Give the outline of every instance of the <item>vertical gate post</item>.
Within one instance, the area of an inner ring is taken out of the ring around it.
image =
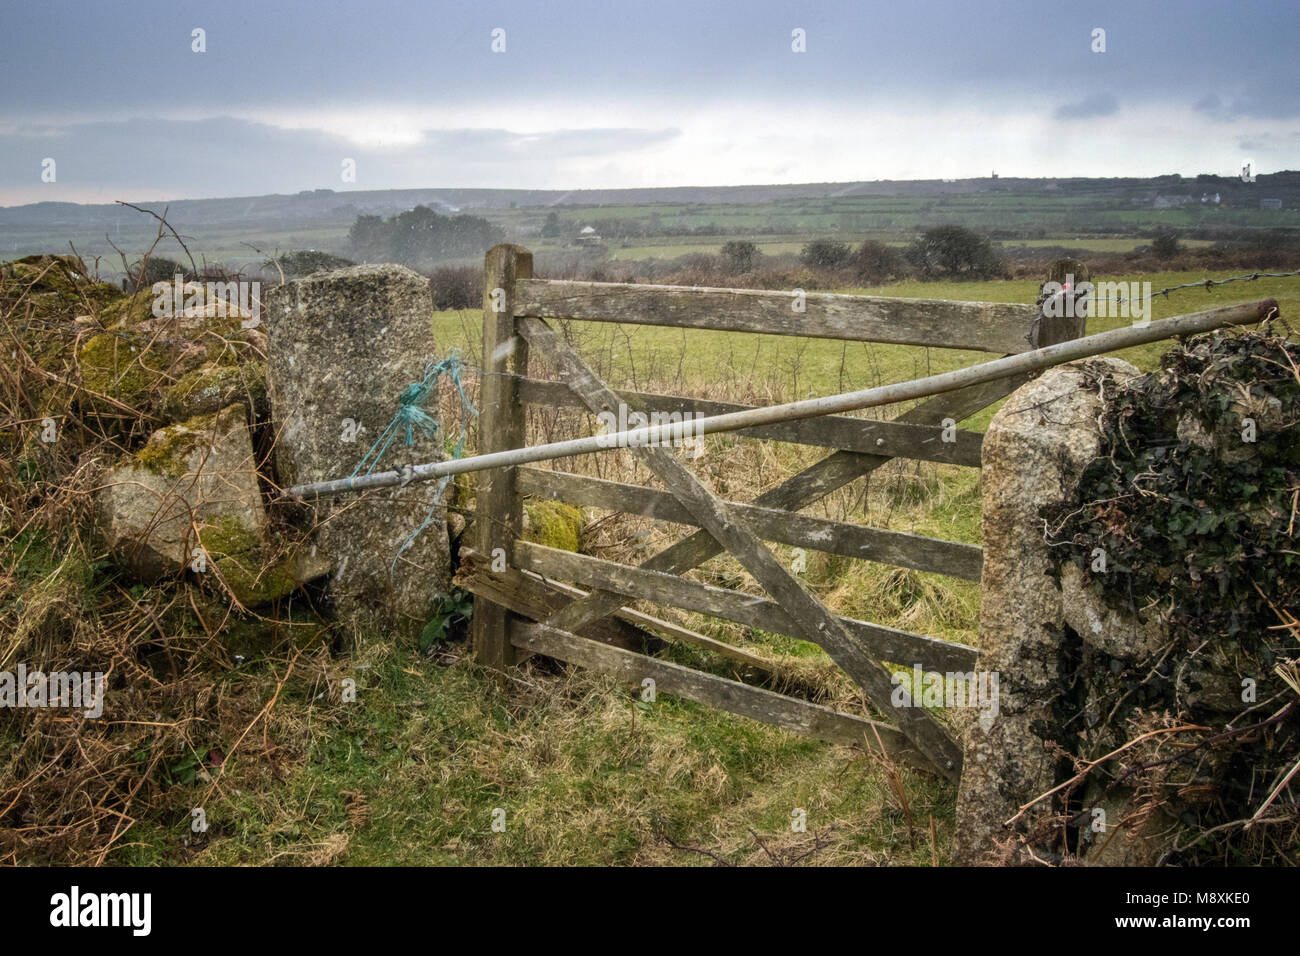
[[[1040,313],[1030,334],[1030,347],[1039,348],[1079,338],[1086,334],[1086,321],[1091,297],[1080,292],[1080,285],[1091,282],[1089,266],[1079,260],[1066,258],[1054,261],[1050,267],[1038,298]],[[1052,291],[1047,287],[1053,282]]]
[[[528,345],[517,330],[515,314],[516,280],[532,278],[533,260],[531,252],[513,244],[500,244],[487,251],[485,258],[479,430],[479,453],[487,453],[521,447],[525,440],[525,412],[518,399],[517,377],[528,374]],[[495,564],[503,558],[507,567],[513,567],[515,541],[522,532],[522,507],[516,488],[516,468],[502,468],[480,473],[476,495],[476,550]],[[515,657],[508,633],[508,610],[476,595],[472,620],[472,641],[475,658],[484,666],[501,671],[513,664]]]

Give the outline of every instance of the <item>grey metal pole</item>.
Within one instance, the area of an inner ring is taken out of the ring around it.
[[[400,470],[293,486],[285,494],[296,497],[327,496],[397,486],[454,475],[590,453],[613,448],[660,444],[757,426],[814,417],[911,400],[1175,336],[1194,334],[1226,326],[1256,323],[1279,310],[1274,298],[1184,315],[1080,338],[938,375],[858,391],[685,421],[650,425],[618,432],[444,461],[407,466]]]

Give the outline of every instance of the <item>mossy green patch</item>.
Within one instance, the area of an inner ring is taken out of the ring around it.
[[[253,407],[255,417],[261,418],[268,412],[266,386],[266,365],[261,362],[250,362],[239,365],[206,365],[187,374],[164,392],[161,405],[163,416],[170,421],[177,421],[197,415],[215,412],[235,402],[245,402]]]
[[[188,471],[187,454],[196,445],[198,428],[204,424],[211,425],[212,416],[201,416],[202,420],[195,419],[157,431],[143,447],[133,457],[134,464],[158,474],[180,477]]]
[[[206,445],[214,435],[226,433],[232,425],[232,419],[243,419],[246,411],[242,405],[232,404],[217,411],[197,414],[155,432],[148,441],[132,458],[134,464],[159,474],[180,477],[188,472],[188,452],[200,445]]]
[[[139,325],[153,318],[153,305],[156,298],[149,290],[143,290],[130,295],[125,294],[108,305],[101,313],[101,320],[107,327],[129,327]]]
[[[524,538],[529,541],[557,549],[575,552],[580,550],[584,519],[580,508],[557,501],[544,500],[525,503],[525,507],[529,521],[529,528],[524,533]]]
[[[248,529],[233,517],[224,515],[208,519],[199,530],[201,543],[210,557],[237,557],[251,551],[260,551],[262,544],[257,534]]]
[[[82,383],[86,389],[103,396],[107,396],[131,407],[143,407],[150,405],[149,392],[165,383],[164,371],[166,364],[164,357],[158,352],[133,346],[126,338],[110,333],[102,333],[91,338],[78,351]]]
[[[293,573],[293,563],[289,558],[270,562],[263,542],[256,533],[250,530],[231,515],[209,518],[199,530],[199,540],[212,568],[240,603],[249,607],[274,601],[297,589],[298,583]]]
[[[281,561],[267,567],[263,567],[264,555],[260,550],[236,555],[219,556],[212,559],[216,571],[238,601],[247,608],[272,602],[288,595],[298,587],[298,582],[292,572],[291,562]]]

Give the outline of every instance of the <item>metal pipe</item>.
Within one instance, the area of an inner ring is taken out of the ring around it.
[[[409,484],[448,476],[596,452],[612,448],[656,445],[757,426],[809,418],[911,400],[1175,336],[1195,334],[1226,326],[1255,323],[1278,311],[1274,298],[1185,315],[1091,335],[950,372],[890,385],[686,421],[644,426],[634,429],[444,461],[407,466],[400,470],[293,486],[285,494],[298,497],[327,496]]]

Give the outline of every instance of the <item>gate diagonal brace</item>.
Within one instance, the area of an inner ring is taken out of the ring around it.
[[[893,456],[836,451],[754,499],[757,506],[798,512],[838,489],[894,460]],[[1028,380],[1028,376],[1015,376],[991,382],[975,385],[928,399],[894,420],[909,424],[940,425],[946,417],[961,421],[1004,397]],[[643,569],[678,575],[691,570],[725,550],[704,530],[694,532],[639,565]],[[617,595],[606,591],[593,591],[591,595],[565,610],[568,625],[579,627],[591,620],[614,613],[624,600]]]
[[[758,538],[669,451],[661,447],[642,445],[634,449],[679,501],[720,545],[733,555],[773,598],[785,607],[809,640],[822,647],[862,688],[879,708],[891,699],[893,688],[889,670],[866,654],[823,603],[792,576]],[[541,351],[593,413],[617,412],[620,399],[539,317],[518,317],[519,330],[531,346]],[[960,777],[961,750],[954,740],[925,708],[903,706],[894,709],[899,728],[917,750],[931,760],[942,775],[954,781]],[[570,630],[559,623],[564,611],[545,622],[547,626]]]

